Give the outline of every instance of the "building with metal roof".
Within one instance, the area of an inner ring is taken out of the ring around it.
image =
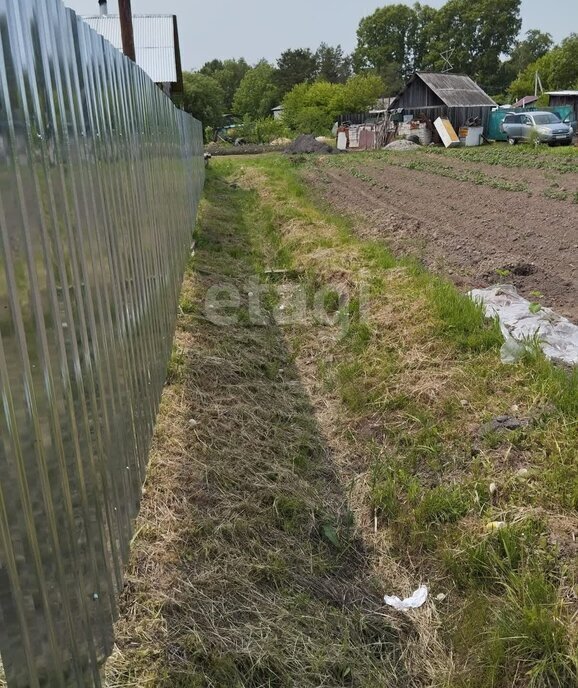
[[[546,93],[549,97],[549,103],[550,107],[555,108],[563,106],[568,106],[572,107],[573,113],[572,122],[578,120],[578,90],[562,90],[558,91],[553,91]]]
[[[496,102],[484,92],[482,88],[466,75],[443,73],[415,72],[411,77],[402,91],[397,95],[389,106],[389,111],[401,109],[416,116],[422,114],[432,121],[439,117],[447,117],[456,130],[469,121],[478,119],[484,127],[492,109],[497,107]]]
[[[539,99],[539,96],[532,95],[528,95],[515,102],[512,107],[515,108],[525,108],[536,103]]]
[[[167,94],[181,93],[183,89],[183,81],[177,19],[176,15],[133,15],[133,29],[137,64],[146,72],[153,81],[163,88]],[[85,21],[115,47],[122,52],[122,40],[119,16],[104,14],[99,16],[88,16],[82,17]]]

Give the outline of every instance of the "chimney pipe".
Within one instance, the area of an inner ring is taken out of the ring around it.
[[[100,9],[100,15],[103,16],[108,16],[107,0],[98,0],[98,2]]]

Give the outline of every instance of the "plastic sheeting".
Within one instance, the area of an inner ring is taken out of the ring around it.
[[[488,317],[498,317],[505,342],[502,351],[502,360],[506,363],[512,363],[519,359],[533,342],[538,342],[547,358],[557,362],[572,365],[578,365],[578,327],[562,316],[547,308],[542,307],[536,312],[529,301],[520,296],[513,285],[497,285],[484,289],[473,290],[470,294],[471,298],[483,304]]]

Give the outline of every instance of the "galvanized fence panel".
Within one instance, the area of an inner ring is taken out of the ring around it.
[[[0,0],[0,467],[0,651],[8,685],[17,688],[33,686],[100,686],[99,668],[113,646],[112,626],[134,519],[137,513],[154,421],[171,350],[179,290],[204,177],[201,124],[176,108],[142,71],[94,32],[59,0]]]

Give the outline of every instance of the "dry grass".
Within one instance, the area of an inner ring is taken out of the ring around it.
[[[272,158],[217,162],[211,176],[198,232],[198,253],[185,282],[170,385],[166,388],[117,636],[119,646],[108,667],[109,686],[299,687],[387,685],[446,688],[572,687],[576,663],[576,516],[572,485],[577,473],[571,462],[577,439],[574,382],[537,359],[506,370],[499,362],[499,339],[468,301],[409,261],[396,261],[379,242],[354,237],[348,223],[307,198],[296,167]],[[285,288],[304,287],[309,294],[324,284],[353,297],[339,312],[348,318],[349,327],[327,327],[315,322],[279,327],[270,316],[265,326],[252,326],[243,297],[237,327],[212,326],[202,304],[208,288],[227,281],[245,292],[252,273],[271,283],[270,306],[274,308]],[[382,606],[382,593],[408,594],[422,581],[430,586],[429,602],[419,611],[402,615]],[[523,432],[480,438],[479,425],[504,412],[533,419]],[[506,529],[493,534],[485,527],[491,521],[507,521]],[[517,470],[526,465],[534,470],[529,480],[519,480]],[[490,482],[497,482],[498,493],[489,495]]]
[[[350,485],[349,502],[365,539],[376,554],[372,567],[385,577],[400,568],[415,581],[420,576],[445,598],[438,606],[445,631],[446,650],[439,650],[438,615],[428,620],[433,644],[424,643],[425,654],[414,659],[433,685],[472,686],[549,685],[571,686],[576,678],[576,601],[571,591],[577,574],[575,538],[578,522],[571,506],[576,503],[576,470],[568,469],[576,439],[575,406],[578,377],[559,372],[538,359],[507,369],[498,362],[501,339],[494,328],[485,325],[478,311],[451,286],[425,273],[411,262],[393,260],[378,241],[360,241],[343,231],[342,222],[292,188],[293,181],[281,182],[274,162],[243,168],[243,184],[261,194],[280,239],[316,278],[350,287],[365,279],[367,291],[362,325],[352,327],[345,337],[326,328],[286,333],[297,353],[297,363],[344,483]],[[464,580],[450,562],[455,547],[485,547],[488,523],[493,521],[539,523],[531,536],[514,528],[512,538],[522,554],[522,564],[509,571],[500,565],[494,592],[458,589]],[[532,418],[527,431],[479,440],[479,428],[485,421],[505,413]],[[536,626],[538,603],[567,631],[557,634],[556,649],[549,651],[548,628]],[[325,228],[321,235],[306,235],[298,228],[307,223]],[[531,480],[519,480],[517,470],[532,466]],[[524,634],[518,645],[510,643],[509,631]],[[457,651],[459,672],[453,667],[452,652]],[[498,494],[489,495],[492,481],[498,485]],[[438,662],[431,666],[433,648]],[[361,218],[358,236],[364,237]],[[500,625],[502,612],[509,622]]]
[[[210,180],[200,222],[197,256],[186,278],[175,345],[185,356],[165,391],[117,629],[117,648],[107,667],[107,686],[217,687],[324,686],[430,685],[441,649],[436,640],[437,619],[433,604],[413,616],[385,610],[380,597],[385,592],[409,593],[420,582],[386,556],[378,538],[353,516],[350,489],[360,474],[341,445],[332,399],[325,404],[303,358],[295,355],[295,344],[273,323],[265,327],[215,327],[202,311],[205,289],[224,280],[241,285],[249,272],[269,266],[275,247],[262,245],[253,234],[253,220],[260,207],[255,193],[229,185],[219,173]]]

